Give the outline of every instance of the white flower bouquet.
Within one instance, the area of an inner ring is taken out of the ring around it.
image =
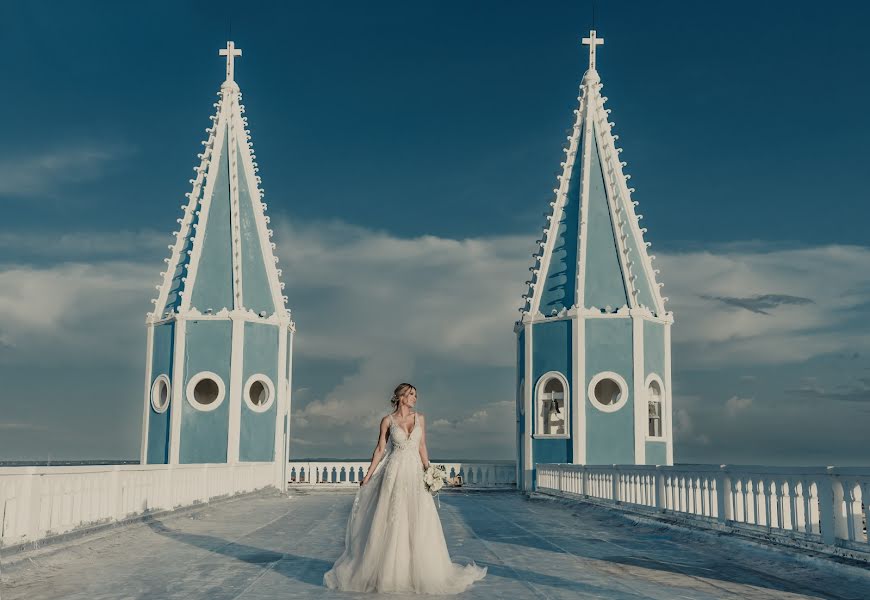
[[[423,479],[427,490],[434,495],[438,493],[449,481],[449,477],[445,468],[443,465],[430,465],[425,471]]]

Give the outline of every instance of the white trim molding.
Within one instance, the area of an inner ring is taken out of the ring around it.
[[[628,386],[626,380],[620,375],[611,371],[602,371],[592,377],[587,388],[587,395],[589,400],[594,407],[602,412],[611,413],[618,411],[627,403],[629,392]],[[606,405],[600,402],[595,396],[594,391],[598,383],[605,379],[610,379],[614,381],[620,389],[620,397],[615,404]]]
[[[275,401],[276,395],[275,385],[269,377],[262,373],[257,373],[250,376],[246,381],[244,385],[242,396],[244,403],[252,412],[263,413],[269,410]],[[253,384],[258,381],[263,384],[268,394],[266,402],[262,405],[257,405],[252,402],[250,398],[250,391]]]
[[[148,445],[151,405],[150,407],[151,379],[153,371],[153,347],[154,327],[152,322],[146,322],[146,358],[144,388],[143,396],[144,396],[141,430],[140,451],[140,464],[147,464]]]
[[[190,378],[186,387],[186,398],[188,402],[194,409],[204,412],[209,412],[214,410],[219,407],[226,397],[226,387],[222,378],[214,372],[208,371],[200,371]],[[214,402],[207,404],[203,404],[195,400],[194,391],[197,384],[206,379],[211,379],[217,384],[218,390],[218,395]]]
[[[523,446],[523,467],[522,485],[524,490],[532,490],[533,469],[532,416],[533,388],[531,384],[533,368],[533,328],[530,323],[524,323],[524,334],[525,378],[526,384],[524,390],[526,407],[524,415],[524,425],[525,423]]]
[[[162,374],[155,378],[151,386],[150,395],[150,403],[152,408],[156,413],[160,414],[164,413],[168,409],[171,402],[171,383],[167,374]],[[156,391],[157,393],[158,384],[163,384],[166,389],[166,399],[162,406],[158,406]]]
[[[571,422],[571,388],[565,375],[558,371],[548,371],[540,376],[535,385],[533,402],[534,406],[534,415],[535,431],[532,437],[535,439],[565,439],[569,438],[571,434],[571,430],[570,426]],[[564,416],[564,427],[565,433],[558,434],[548,434],[539,432],[539,427],[541,423],[538,404],[543,390],[543,386],[550,380],[555,378],[559,380],[563,387],[563,408],[566,414]]]

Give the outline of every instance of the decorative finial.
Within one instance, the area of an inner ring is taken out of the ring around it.
[[[242,55],[242,50],[236,48],[233,41],[228,41],[226,49],[219,49],[219,56],[226,56],[226,82],[234,82],[234,57]]]
[[[596,46],[604,44],[604,39],[596,37],[596,30],[592,29],[590,32],[589,37],[582,38],[582,45],[589,45],[589,70],[596,70]]]

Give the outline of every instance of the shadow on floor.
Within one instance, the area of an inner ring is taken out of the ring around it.
[[[505,545],[517,545],[543,551],[562,554],[569,553],[584,559],[672,573],[706,580],[715,585],[717,581],[835,600],[862,600],[862,596],[823,587],[823,580],[814,581],[812,571],[824,572],[824,566],[814,569],[785,555],[780,562],[773,557],[764,558],[762,554],[777,552],[773,549],[758,548],[755,556],[744,554],[745,561],[735,561],[735,547],[715,539],[680,540],[678,531],[634,522],[617,512],[592,505],[552,503],[545,500],[522,499],[518,505],[516,495],[497,497],[492,494],[490,503],[459,496],[445,496],[443,501],[456,510],[468,528],[482,540]],[[580,586],[579,582],[570,581],[562,584],[555,578],[530,572],[518,571],[531,582],[540,577],[553,580],[540,583],[562,587]],[[501,573],[503,567],[492,565],[493,572],[505,577],[511,577],[511,573]],[[634,576],[626,574],[628,581]]]
[[[250,564],[260,566],[265,569],[270,569],[286,577],[318,587],[323,586],[323,576],[332,566],[331,562],[320,559],[267,550],[225,540],[218,537],[183,532],[166,527],[159,519],[148,522],[149,527],[156,533],[176,541]]]

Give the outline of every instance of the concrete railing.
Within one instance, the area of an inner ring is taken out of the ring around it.
[[[790,468],[721,465],[661,466],[595,466],[560,464],[538,464],[536,490],[545,493],[592,500],[644,512],[658,513],[710,527],[744,533],[782,543],[814,548],[864,560],[870,559],[867,525],[870,519],[870,468],[842,468],[838,467]]]
[[[288,468],[288,481],[290,485],[334,484],[351,486],[358,485],[367,472],[370,461],[291,461]],[[516,485],[516,472],[515,465],[510,463],[474,463],[433,461],[433,464],[443,465],[451,477],[461,475],[464,487],[482,488],[493,487],[512,487]]]
[[[94,466],[5,467],[0,470],[0,547],[38,542],[47,538],[85,527],[120,521],[144,513],[178,508],[274,485],[276,481],[276,465],[272,463],[241,463],[233,466],[220,464],[182,465],[116,465]]]

